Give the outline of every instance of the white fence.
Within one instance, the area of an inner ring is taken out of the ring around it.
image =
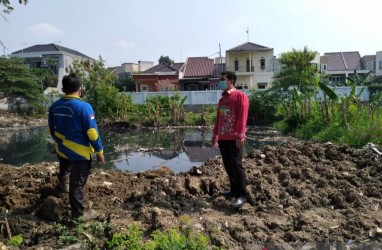
[[[189,91],[167,92],[134,92],[130,94],[132,98],[133,103],[136,104],[144,104],[146,101],[148,97],[152,97],[160,95],[161,96],[169,96],[167,97],[173,96],[178,94],[181,98],[184,98],[184,96],[188,96],[187,97],[185,101],[185,105],[200,105],[213,104],[217,104],[217,103],[221,96],[222,91],[220,90],[208,90],[204,91]]]
[[[370,93],[368,88],[364,86],[357,86],[356,91],[356,96],[362,101],[369,101],[369,99]],[[342,87],[335,87],[334,90],[336,94],[340,97],[350,96],[352,88],[353,87],[344,86],[340,86]],[[322,91],[318,91],[316,95],[318,98],[323,99],[324,97],[323,93]]]
[[[182,99],[184,96],[188,96],[185,102],[185,105],[198,105],[217,104],[221,96],[222,90],[207,90],[205,91],[190,91],[168,92],[136,92],[130,93],[132,100],[134,104],[144,104],[148,97],[152,97],[160,95],[169,97],[178,94]],[[356,90],[356,95],[362,94],[359,97],[361,101],[369,101],[369,91],[367,87],[358,86]],[[334,89],[336,93],[339,97],[349,96],[351,92],[352,87],[337,87]],[[324,95],[323,95],[322,91],[318,91],[316,97],[323,99]],[[244,91],[248,96],[252,93],[249,91]]]
[[[185,105],[202,105],[217,104],[221,96],[222,90],[207,90],[205,91],[195,91],[161,92],[138,92],[126,93],[131,96],[134,104],[144,104],[148,97],[159,96],[157,95],[168,96],[173,96],[177,94],[182,98],[187,95]],[[358,86],[356,90],[356,95],[360,94],[359,99],[362,101],[369,101],[369,95],[370,93],[367,87]],[[345,87],[336,87],[335,92],[341,97],[345,96],[349,96],[351,92],[351,87]],[[54,101],[59,99],[61,96],[49,94],[44,96],[46,96],[48,100],[46,105],[47,109]],[[0,110],[8,110],[12,107],[4,99],[0,101]],[[322,91],[318,91],[316,97],[322,99],[324,96]],[[252,93],[249,91],[244,91],[248,96]]]

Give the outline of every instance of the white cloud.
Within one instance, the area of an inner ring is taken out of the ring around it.
[[[119,39],[119,40],[115,42],[115,46],[116,45],[123,49],[129,49],[134,47],[134,43],[130,42],[126,41],[128,40],[123,39]]]
[[[28,32],[33,36],[40,37],[50,37],[64,34],[65,33],[56,27],[48,23],[43,22],[34,25],[28,28]]]

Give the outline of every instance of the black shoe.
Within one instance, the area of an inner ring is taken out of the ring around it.
[[[247,202],[246,198],[244,197],[238,197],[240,198],[235,198],[232,203],[231,205],[235,208],[241,208],[239,207],[243,206],[243,204]]]
[[[222,190],[224,191],[220,191],[220,194],[226,197],[234,197],[235,196],[233,192],[229,190]]]

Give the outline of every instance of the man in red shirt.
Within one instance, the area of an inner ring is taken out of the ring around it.
[[[243,145],[244,146],[246,125],[248,114],[249,103],[247,95],[243,92],[239,91],[235,88],[236,79],[237,79],[235,72],[227,72],[222,75],[221,81],[225,81],[226,86],[218,103],[217,116],[213,131],[212,146],[216,148],[219,147],[222,157],[225,170],[229,178],[230,184],[230,190],[224,191],[220,191],[222,195],[235,198],[232,203],[232,207],[239,208],[246,202],[247,191],[246,190],[246,175],[242,165]]]

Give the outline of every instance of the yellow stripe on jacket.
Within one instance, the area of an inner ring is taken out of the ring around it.
[[[66,139],[65,136],[55,131],[55,136],[60,139],[62,140],[62,144],[69,149],[80,155],[85,158],[89,160],[92,153],[93,155],[94,149],[90,146],[85,146],[74,142]]]

